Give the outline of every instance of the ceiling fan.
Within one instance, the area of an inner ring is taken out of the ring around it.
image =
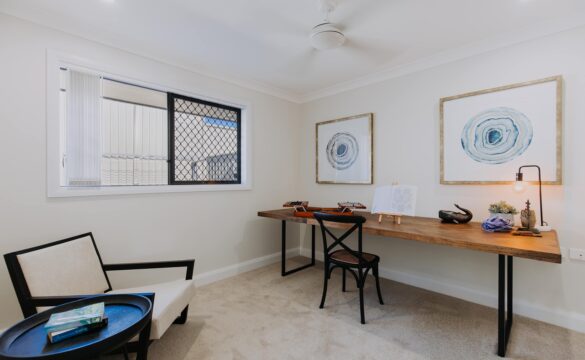
[[[387,4],[386,0],[373,0],[366,3],[361,0],[352,0],[361,5],[353,8],[349,15],[343,18],[342,24],[330,22],[330,17],[341,0],[317,0],[318,9],[323,15],[322,21],[313,27],[308,35],[309,44],[307,44],[306,29],[295,25],[295,44],[304,45],[304,50],[297,55],[292,57],[288,63],[302,73],[311,69],[316,61],[329,61],[333,58],[328,55],[326,50],[339,48],[343,53],[362,58],[372,63],[377,53],[385,48],[378,42],[372,41],[359,30],[372,14],[380,13],[382,5]],[[337,57],[342,54],[336,50],[330,54]],[[352,34],[348,38],[345,34],[346,30]],[[348,2],[351,0],[343,0]]]
[[[314,26],[310,34],[311,45],[318,50],[324,50],[336,48],[342,46],[347,39],[339,27],[329,21],[329,16],[332,11],[334,11],[337,4],[336,0],[318,0],[319,10],[324,14],[324,18],[322,22]]]

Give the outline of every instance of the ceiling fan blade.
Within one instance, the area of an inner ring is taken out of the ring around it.
[[[292,60],[287,63],[287,71],[292,71],[299,74],[304,74],[313,66],[317,59],[318,55],[318,50],[311,47],[305,50],[297,56],[294,56]]]
[[[364,41],[360,41],[349,39],[343,47],[347,49],[350,52],[357,55],[362,58],[374,65],[390,60],[389,58],[392,56],[391,52],[386,48],[374,43],[369,43]]]

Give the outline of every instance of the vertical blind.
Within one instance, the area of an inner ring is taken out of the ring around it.
[[[100,103],[101,93],[99,76],[70,70],[68,86],[66,125],[66,181],[68,186],[83,186],[100,185],[101,170],[100,157],[101,110]]]
[[[104,99],[103,104],[103,135],[102,142],[103,146],[102,167],[102,185],[158,185],[167,183],[167,114],[166,110],[151,107]]]
[[[65,128],[66,143],[64,151],[65,185],[70,186],[160,185],[168,183],[168,168],[167,161],[168,145],[167,112],[165,108],[155,107],[166,103],[166,93],[103,79],[98,76],[75,71],[68,70],[68,80],[62,97],[66,105]]]

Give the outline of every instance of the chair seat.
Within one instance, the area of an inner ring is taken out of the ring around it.
[[[151,333],[150,340],[160,339],[165,332],[180,314],[185,307],[189,304],[193,297],[195,292],[194,282],[191,280],[178,280],[168,282],[144,286],[112,290],[109,294],[142,293],[150,292],[155,293],[155,298],[152,318]]]
[[[337,250],[330,254],[330,260],[339,263],[358,266],[360,260],[355,256],[346,250]],[[362,256],[367,262],[371,263],[379,261],[379,257],[374,254],[362,252]]]

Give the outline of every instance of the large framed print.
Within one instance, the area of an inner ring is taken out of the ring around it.
[[[367,113],[359,115],[317,123],[316,128],[316,181],[320,184],[373,184],[373,113]]]
[[[542,170],[542,184],[558,185],[562,183],[562,76],[556,76],[543,79],[484,90],[440,99],[440,184],[507,184],[513,181],[519,167],[523,165],[539,165]]]

